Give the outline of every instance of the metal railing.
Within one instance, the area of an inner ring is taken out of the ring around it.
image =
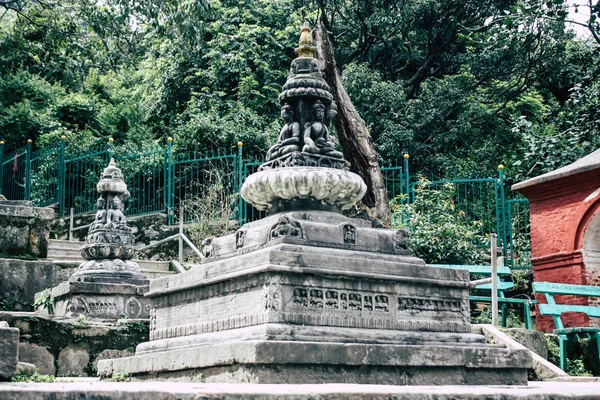
[[[97,195],[96,186],[100,174],[112,157],[122,170],[131,195],[125,212],[129,217],[151,213],[167,213],[169,224],[176,224],[180,218],[185,224],[208,218],[215,220],[237,220],[239,224],[255,221],[268,215],[265,211],[258,211],[238,195],[244,179],[256,171],[261,161],[243,161],[243,143],[231,149],[223,149],[202,153],[174,153],[172,138],[164,145],[144,146],[134,150],[115,145],[111,138],[106,145],[85,149],[68,146],[64,135],[56,145],[32,152],[32,142],[8,154],[4,155],[4,143],[0,141],[0,193],[12,200],[31,200],[35,206],[55,206],[61,217],[67,216],[71,208],[78,215],[95,211]],[[463,214],[465,222],[478,221],[480,234],[498,233],[498,246],[502,246],[507,265],[522,268],[529,268],[530,261],[529,209],[527,200],[522,198],[508,199],[505,193],[504,170],[500,165],[498,177],[488,178],[433,180],[429,184],[432,188],[453,184],[455,208]],[[414,200],[418,181],[411,182],[409,175],[409,156],[405,155],[402,161],[382,164],[381,168],[390,200],[402,195],[406,204]]]

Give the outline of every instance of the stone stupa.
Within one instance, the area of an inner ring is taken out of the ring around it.
[[[138,264],[130,260],[135,252],[135,239],[131,229],[127,226],[124,212],[124,201],[130,196],[121,171],[112,159],[104,170],[97,185],[97,190],[100,194],[97,203],[98,211],[89,229],[86,241],[81,250],[81,254],[85,260],[67,282],[63,282],[49,292],[54,301],[53,312],[54,317],[78,317],[82,315],[87,318],[114,320],[124,317],[131,318],[149,318],[150,300],[143,297],[149,287],[149,280],[141,274]],[[48,310],[38,309],[39,312],[48,313]],[[37,293],[36,298],[44,294]]]
[[[303,27],[299,47],[279,99],[284,124],[276,144],[269,149],[266,162],[244,182],[240,194],[257,208],[269,210],[269,217],[243,225],[233,234],[203,241],[204,260],[201,265],[183,274],[153,280],[146,296],[152,300],[153,309],[150,326],[150,341],[138,345],[134,357],[99,361],[98,370],[101,377],[125,372],[135,379],[201,380],[207,382],[416,384],[526,384],[531,359],[527,351],[488,346],[483,335],[471,333],[469,302],[469,276],[467,271],[431,268],[412,254],[407,230],[374,229],[369,221],[347,218],[341,212],[359,201],[367,190],[362,178],[351,172],[329,133],[330,120],[335,114],[335,103],[315,57],[310,28]]]

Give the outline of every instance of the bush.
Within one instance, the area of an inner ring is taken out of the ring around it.
[[[421,177],[414,190],[415,195],[413,203],[404,205],[405,195],[396,197],[392,202],[392,228],[409,228],[412,232],[412,248],[416,256],[423,258],[427,263],[438,264],[457,264],[464,265],[479,264],[484,261],[484,253],[477,244],[488,243],[490,238],[480,233],[481,222],[476,220],[467,222],[463,211],[457,209],[454,199],[455,193],[455,188],[453,184],[447,183],[440,187],[432,188],[431,181]]]

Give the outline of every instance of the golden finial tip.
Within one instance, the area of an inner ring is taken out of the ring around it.
[[[66,136],[64,135],[62,135],[61,138],[62,140],[66,140]]]
[[[108,141],[110,142],[108,143],[113,143],[114,141],[115,140],[111,137],[111,139],[110,137]]]
[[[313,42],[312,31],[308,23],[309,22],[304,22],[303,26],[301,29],[301,31],[299,43],[299,47],[294,50],[298,55],[298,57],[307,57],[314,58],[314,53],[316,49]]]
[[[409,159],[409,157],[410,157],[408,153],[405,153],[403,156],[404,159]]]
[[[32,142],[31,138],[30,140],[29,138],[27,141],[28,144],[31,144]]]
[[[4,141],[0,141],[0,145],[4,145],[6,143]]]
[[[504,168],[504,166],[505,165],[502,164],[498,165],[498,169],[501,170],[505,169]]]
[[[172,142],[173,140],[173,138],[172,137],[168,137],[167,140],[168,142]]]
[[[237,144],[238,147],[242,147],[243,146],[243,142],[242,141],[238,141]]]

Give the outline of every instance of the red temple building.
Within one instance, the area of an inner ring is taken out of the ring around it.
[[[522,193],[530,202],[532,252],[532,262],[534,273],[534,281],[590,285],[600,285],[600,149],[569,165],[511,186],[513,190]],[[583,326],[589,323],[589,318],[583,314],[573,314],[562,319],[566,326]],[[537,315],[537,329],[548,333],[555,328],[551,317]],[[594,299],[580,298],[576,299],[565,299],[565,303],[578,304],[599,303]],[[541,303],[546,303],[544,295],[536,295],[536,300]]]

